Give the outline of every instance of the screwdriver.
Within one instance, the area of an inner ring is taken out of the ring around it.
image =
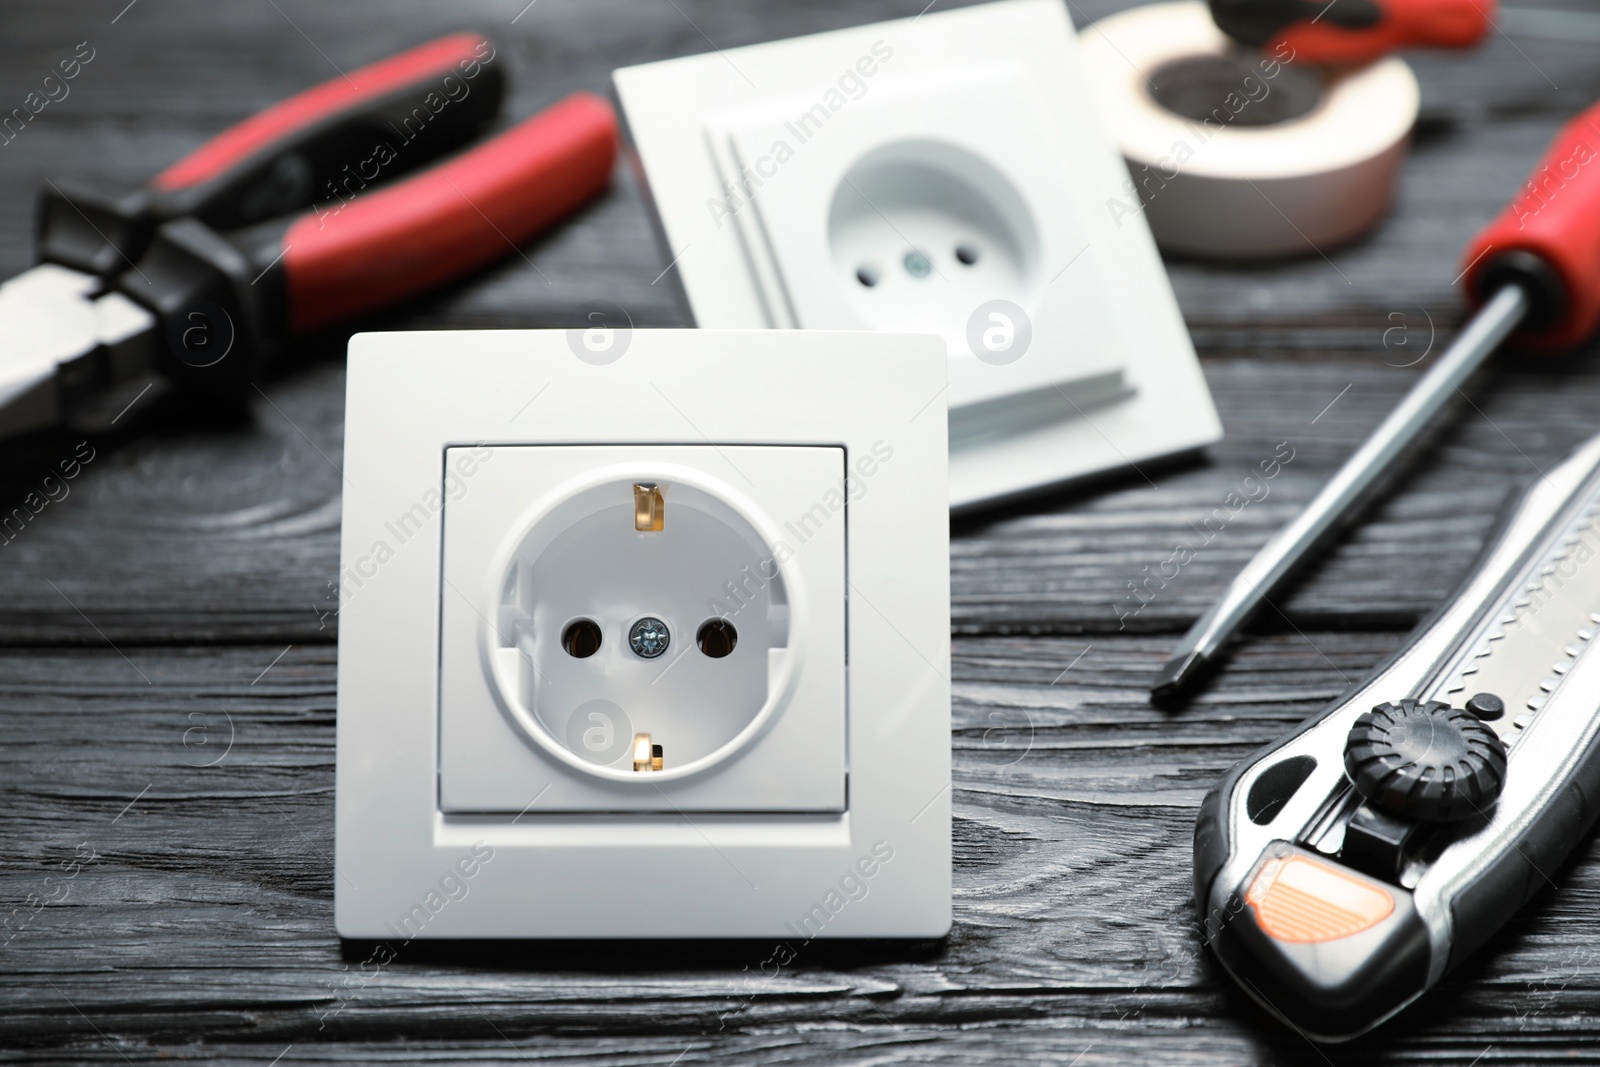
[[[1471,373],[1512,333],[1531,350],[1551,351],[1574,347],[1588,337],[1600,321],[1600,106],[1594,105],[1562,128],[1518,196],[1467,246],[1461,278],[1469,301],[1478,310],[1445,353],[1294,521],[1273,537],[1242,570],[1219,599],[1191,627],[1155,680],[1151,694],[1159,700],[1176,696],[1198,676],[1284,579],[1358,509],[1374,485]]]
[[[1463,49],[1476,45],[1494,24],[1497,0],[1250,0],[1210,0],[1211,14],[1219,29],[1245,45],[1273,50],[1280,59],[1306,63],[1344,65],[1368,62],[1403,48],[1429,47]]]

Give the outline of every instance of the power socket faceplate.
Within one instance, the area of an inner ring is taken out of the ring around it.
[[[595,338],[577,331],[370,334],[352,338],[347,406],[338,721],[336,923],[344,937],[931,937],[949,928],[949,617],[944,350],[935,338],[873,333],[641,330]],[[646,732],[662,747],[660,770],[636,767],[621,737]]]
[[[844,450],[838,447],[702,445],[671,446],[498,446],[444,511],[441,678],[441,809],[447,812],[520,812],[537,797],[539,811],[844,811],[845,802],[845,517],[817,504],[845,483]],[[634,484],[654,485],[664,501],[661,530],[636,530]],[[660,619],[668,635],[666,650],[646,658],[630,648],[629,632],[640,619]],[[648,733],[664,752],[661,773],[633,773],[630,744],[637,733]],[[702,651],[696,632],[715,620],[734,647],[718,657]],[[599,648],[568,651],[561,640],[573,627],[593,622]]]
[[[617,70],[613,78],[677,282],[701,327],[926,330],[944,337],[950,361],[951,507],[980,507],[1083,476],[1215,442],[1222,430],[1153,241],[1141,214],[1107,210],[1126,194],[1127,170],[1101,128],[1077,67],[1075,35],[1058,0],[1010,1]]]

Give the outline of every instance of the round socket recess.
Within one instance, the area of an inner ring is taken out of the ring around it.
[[[500,579],[497,618],[483,631],[493,681],[530,740],[571,764],[601,776],[646,782],[676,771],[698,771],[730,757],[753,735],[772,694],[787,689],[787,680],[768,676],[795,669],[787,650],[791,620],[786,568],[732,492],[689,483],[660,471],[641,471],[580,487],[539,508],[517,533]],[[736,629],[738,641],[722,656],[708,655],[694,637],[708,618],[724,618]],[[637,485],[658,487],[664,504],[661,529],[639,529],[634,494]],[[662,771],[634,772],[631,740],[642,733],[662,748]],[[574,655],[573,620],[592,621],[601,631],[597,649],[587,643]],[[664,651],[651,656],[637,650],[646,629],[659,641],[658,627],[671,635]]]
[[[853,163],[834,192],[827,221],[830,253],[851,305],[869,325],[881,329],[940,333],[963,348],[966,323],[975,307],[1000,297],[1027,308],[1038,285],[1038,238],[1033,215],[1012,182],[997,168],[977,154],[949,143],[916,140],[880,146]]]

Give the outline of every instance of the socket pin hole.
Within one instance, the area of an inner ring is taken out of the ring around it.
[[[735,627],[725,619],[713,618],[703,623],[697,632],[696,639],[701,652],[711,658],[722,658],[730,654],[735,648],[738,636]]]
[[[863,264],[856,269],[855,277],[862,286],[869,288],[876,286],[880,278],[879,272],[869,264]]]
[[[979,257],[978,249],[972,244],[964,243],[956,246],[954,253],[957,260],[964,265],[971,266],[977,262]]]
[[[575,658],[587,658],[595,654],[601,646],[602,636],[600,627],[592,620],[584,618],[575,620],[567,625],[562,634],[561,645],[565,652]]]

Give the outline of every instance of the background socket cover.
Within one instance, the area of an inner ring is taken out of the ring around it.
[[[844,811],[845,802],[845,522],[817,504],[845,481],[841,447],[724,446],[497,446],[481,461],[465,446],[446,450],[445,470],[474,470],[456,499],[445,498],[440,685],[440,807],[447,812],[521,812],[537,797],[540,811]],[[667,651],[645,659],[629,648],[628,629],[645,616],[667,623]],[[633,485],[656,484],[665,498],[662,530],[636,530]],[[630,742],[643,731],[664,748],[664,773],[633,773]],[[732,628],[733,650],[713,658],[695,640],[700,627],[717,618]],[[565,631],[594,622],[600,647],[579,657],[562,646]],[[768,704],[780,713],[755,722]]]
[[[347,404],[338,699],[335,914],[340,935],[358,938],[939,937],[950,925],[950,737],[946,354],[937,337],[872,332],[655,330],[366,333],[351,339]],[[663,745],[663,770],[636,773],[615,742],[633,730]],[[654,659],[637,655],[628,635],[645,616],[665,623],[667,648]],[[738,633],[732,648],[696,639],[702,624],[720,615]],[[440,880],[471,868],[471,892],[441,903]],[[660,490],[662,527],[654,531],[648,491],[641,520],[634,485]],[[583,642],[562,640],[572,622],[594,623]]]
[[[1126,199],[1127,170],[1098,123],[1078,70],[1075,35],[1058,0],[1011,1],[617,70],[614,80],[678,284],[700,327],[924,330],[944,337],[950,363],[951,507],[964,510],[1144,459],[1191,449],[1220,439],[1221,428],[1144,216],[1110,209]]]

